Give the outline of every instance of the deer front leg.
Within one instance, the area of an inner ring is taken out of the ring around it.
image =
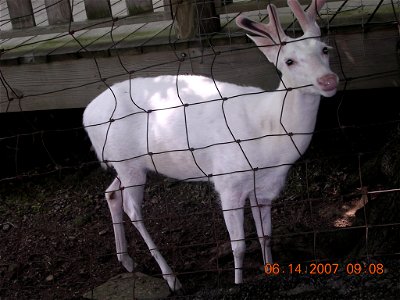
[[[272,225],[271,220],[271,200],[263,199],[256,197],[252,192],[249,197],[254,221],[256,226],[257,233],[261,247],[263,257],[264,265],[267,263],[272,263],[271,242]]]
[[[111,185],[107,189],[105,194],[111,215],[112,219],[115,238],[116,249],[117,257],[118,259],[128,272],[132,272],[134,268],[134,263],[132,259],[128,254],[127,249],[127,245],[124,228],[123,219],[123,201],[122,192],[120,188],[120,182],[116,177]]]
[[[229,233],[234,260],[235,274],[235,284],[239,284],[243,282],[243,271],[242,269],[246,246],[245,244],[244,221],[244,206],[245,198],[239,194],[231,193],[221,193],[221,203],[223,211],[223,214],[227,229]]]

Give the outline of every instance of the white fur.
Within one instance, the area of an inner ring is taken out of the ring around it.
[[[235,283],[242,283],[242,268],[245,249],[243,222],[243,209],[246,199],[250,200],[265,263],[272,262],[270,242],[271,232],[271,201],[278,196],[284,185],[289,168],[308,147],[314,128],[321,95],[332,96],[337,90],[324,91],[319,83],[328,75],[332,85],[337,83],[337,79],[330,69],[327,55],[321,52],[325,46],[317,37],[287,44],[279,48],[275,46],[268,50],[267,57],[273,56],[282,74],[282,81],[276,91],[267,93],[258,88],[241,86],[217,81],[205,77],[184,75],[133,79],[116,84],[98,96],[89,104],[84,113],[84,124],[99,159],[115,169],[118,175],[107,190],[106,195],[113,221],[118,258],[129,272],[133,270],[134,264],[127,252],[127,245],[121,217],[125,211],[141,234],[159,265],[171,289],[178,290],[181,285],[152,240],[143,223],[141,209],[146,173],[150,170],[181,180],[200,180],[212,182],[220,198],[226,224],[230,235],[235,265]],[[261,47],[263,37],[250,37]],[[296,62],[289,67],[284,63],[289,58]],[[276,12],[273,6],[269,6],[270,14]]]

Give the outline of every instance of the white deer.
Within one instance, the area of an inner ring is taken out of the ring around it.
[[[161,269],[164,278],[173,291],[180,290],[181,284],[151,238],[143,222],[141,207],[147,171],[155,171],[178,180],[195,180],[212,182],[219,195],[224,217],[229,234],[234,258],[235,283],[242,283],[242,268],[245,251],[244,212],[245,201],[249,199],[265,264],[272,261],[270,241],[271,237],[271,201],[278,196],[284,185],[289,168],[306,150],[312,137],[321,96],[332,97],[336,92],[339,77],[330,70],[327,45],[320,41],[320,30],[316,22],[318,12],[324,4],[325,0],[313,0],[306,13],[296,0],[288,0],[288,4],[297,18],[304,34],[301,38],[290,38],[282,30],[274,4],[268,6],[269,21],[267,25],[255,22],[240,16],[236,18],[237,25],[257,35],[249,36],[266,56],[282,73],[279,87],[274,92],[267,92],[255,87],[248,87],[216,81],[206,77],[186,75],[131,79],[114,85],[94,99],[84,111],[83,121],[99,160],[116,170],[117,176],[107,190],[106,195],[112,218],[118,259],[128,271],[133,271],[134,263],[128,254],[123,222],[124,211],[140,233]]]

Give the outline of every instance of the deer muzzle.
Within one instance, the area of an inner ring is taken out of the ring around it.
[[[337,89],[338,81],[337,75],[332,73],[331,73],[318,78],[317,81],[317,82],[323,91],[332,91],[336,89]]]

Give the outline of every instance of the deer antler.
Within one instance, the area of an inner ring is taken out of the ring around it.
[[[313,0],[307,11],[305,13],[297,0],[288,0],[288,4],[296,17],[304,33],[304,34],[308,34],[318,36],[321,34],[319,26],[316,24],[316,20],[319,11],[325,3],[325,0]]]

